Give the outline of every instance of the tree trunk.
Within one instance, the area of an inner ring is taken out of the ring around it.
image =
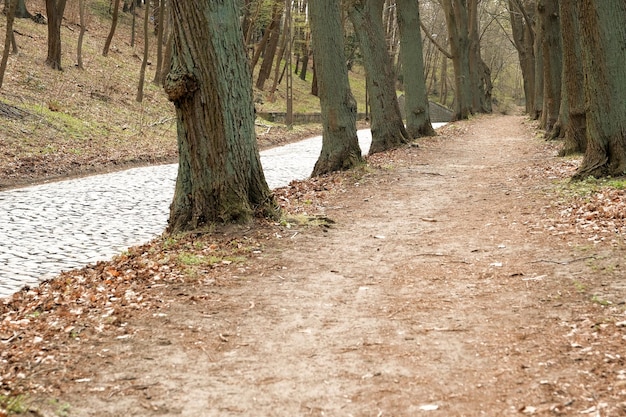
[[[481,54],[479,31],[478,6],[479,0],[468,0],[468,32],[470,44],[470,48],[469,61],[472,103],[472,112],[477,113],[492,113],[492,107],[491,96],[492,90],[491,77],[491,73],[489,68],[483,60]]]
[[[430,120],[428,99],[425,80],[421,33],[419,23],[420,19],[418,2],[414,0],[395,0],[398,10],[397,15],[400,37],[400,57],[402,64],[405,93],[405,107],[407,131],[411,139],[425,136],[433,136],[435,133]]]
[[[48,20],[48,52],[45,64],[54,69],[62,71],[61,60],[61,25],[66,3],[66,0],[46,0],[46,9]]]
[[[31,19],[33,16],[27,9],[26,5],[24,0],[18,0],[17,9],[16,9],[14,17],[17,18],[26,18]]]
[[[390,57],[387,51],[383,28],[382,15],[383,0],[350,0],[348,10],[349,17],[352,22],[360,44],[366,73],[366,82],[370,98],[372,143],[369,154],[396,148],[408,142],[409,136],[404,125],[400,111],[395,89],[395,78]]]
[[[566,107],[567,113],[564,118],[564,111],[561,111],[561,122],[564,135],[564,144],[558,155],[564,156],[576,153],[583,153],[586,147],[586,120],[585,101],[581,99],[584,95],[584,77],[582,63],[582,53],[580,45],[581,30],[579,24],[578,8],[576,4],[578,0],[560,0],[559,8],[561,19],[561,26],[563,53],[562,107]]]
[[[116,28],[118,20],[120,1],[122,0],[115,0],[112,17],[112,21],[110,30],[105,43],[102,54],[105,58],[108,54],[109,50]]]
[[[521,0],[508,0],[508,6],[514,43],[517,51],[522,73],[525,102],[525,110],[528,115],[533,115],[535,94],[535,65],[534,42],[534,31],[532,23],[534,14],[535,7],[534,2],[529,6]]]
[[[271,25],[270,26],[270,33],[266,48],[263,54],[263,60],[258,75],[256,86],[259,90],[263,90],[265,82],[270,76],[273,62],[280,38],[280,24],[283,12],[283,4],[282,0],[278,0],[275,6]]]
[[[2,57],[0,63],[0,89],[2,88],[4,76],[6,71],[7,64],[10,51],[13,34],[13,29],[14,17],[17,6],[17,0],[9,0],[8,8],[6,10],[6,31],[4,47]]]
[[[144,14],[144,22],[143,26],[144,34],[144,48],[141,68],[140,73],[136,98],[136,101],[141,103],[143,99],[143,91],[145,80],[145,74],[148,60],[149,48],[149,40],[150,36],[149,31],[149,25],[150,9],[146,3]]]
[[[155,71],[155,75],[153,81],[154,84],[160,84],[161,80],[163,60],[163,41],[165,26],[164,27],[165,5],[165,0],[160,0],[159,3],[158,26],[157,39],[157,62]]]
[[[312,175],[316,176],[339,170],[347,170],[362,162],[362,154],[358,141],[356,130],[357,105],[350,89],[343,43],[343,34],[341,24],[339,3],[335,0],[315,0],[309,3],[310,21],[314,52],[316,59],[316,71],[318,79],[318,90],[321,108],[323,125],[323,140],[321,153],[315,165]]]
[[[306,79],[310,54],[310,53],[307,46],[305,54],[303,54],[302,59],[302,67],[299,76],[301,80],[305,81]]]
[[[542,123],[545,119],[545,124],[541,126],[549,133],[554,127],[558,119],[561,101],[561,97],[562,53],[560,23],[558,8],[558,0],[538,0],[538,6],[539,16],[543,34],[542,45],[544,80],[543,114]]]
[[[445,13],[453,64],[455,77],[455,97],[454,101],[455,105],[453,120],[468,119],[471,113],[472,93],[470,74],[470,43],[468,27],[468,14],[466,0],[442,0],[441,3]]]
[[[79,8],[80,30],[77,45],[77,65],[80,70],[84,69],[83,65],[82,54],[82,48],[84,36],[86,30],[85,7],[85,2],[88,0],[79,0]]]
[[[590,176],[622,176],[626,174],[626,99],[626,67],[624,63],[626,59],[626,24],[626,3],[622,1],[611,1],[599,2],[591,0],[581,0],[579,4],[580,10],[581,45],[585,78],[584,88],[587,112],[586,114],[587,146],[582,164],[574,178],[581,179]]]
[[[254,129],[254,114],[250,68],[245,54],[238,10],[234,1],[193,2],[186,0],[171,0],[174,43],[171,69],[164,82],[165,91],[175,106],[178,124],[179,167],[174,196],[170,211],[168,233],[199,229],[218,222],[247,222],[255,213],[276,216],[276,208],[261,167]]]
[[[134,48],[135,47],[136,29],[136,8],[134,0],[133,0],[132,5],[130,9],[132,15],[131,30],[131,35],[130,46]]]

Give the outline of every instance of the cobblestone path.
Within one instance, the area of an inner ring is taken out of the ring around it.
[[[177,165],[163,165],[131,169],[119,172],[57,182],[0,192],[0,298],[8,296],[25,285],[37,285],[41,280],[52,277],[65,270],[81,267],[87,264],[107,259],[129,247],[148,241],[161,233],[166,227],[170,202],[173,196]],[[305,178],[311,173],[321,149],[321,136],[261,152],[261,159],[268,184],[272,188],[286,185],[292,180]],[[369,130],[359,131],[361,148],[366,152],[371,142]]]

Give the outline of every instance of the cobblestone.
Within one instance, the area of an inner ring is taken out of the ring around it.
[[[0,192],[0,297],[6,297],[26,285],[37,285],[41,280],[51,278],[60,272],[109,258],[131,246],[146,242],[162,233],[166,226],[176,178],[177,165],[164,165],[130,169],[125,171],[57,182]],[[261,152],[261,159],[268,185],[272,188],[287,185],[291,180],[307,178],[310,174],[321,150],[321,136]],[[371,140],[370,131],[359,131],[361,149],[368,150]]]

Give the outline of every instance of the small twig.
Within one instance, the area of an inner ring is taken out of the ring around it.
[[[589,256],[585,257],[577,258],[567,261],[558,261],[542,259],[530,262],[531,263],[552,263],[562,265],[567,265],[572,263],[589,259],[595,259],[595,256]]]

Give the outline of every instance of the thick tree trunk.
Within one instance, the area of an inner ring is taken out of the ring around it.
[[[169,233],[202,228],[212,223],[249,221],[255,213],[276,216],[276,208],[262,170],[255,135],[250,68],[245,54],[238,10],[234,2],[226,1],[196,2],[184,0],[171,0],[171,9],[173,24],[173,51],[171,69],[164,82],[165,91],[175,106],[178,122],[179,168],[168,228]]]
[[[429,104],[425,80],[421,33],[419,23],[420,19],[418,2],[414,0],[395,0],[398,9],[397,18],[400,36],[400,59],[402,63],[404,88],[405,88],[405,107],[407,132],[412,139],[424,136],[434,136],[435,132],[431,124],[429,112]]]
[[[48,19],[48,52],[46,62],[47,65],[53,69],[62,70],[61,61],[61,25],[66,3],[66,0],[46,0],[46,11]]]
[[[562,103],[561,122],[564,138],[564,144],[559,153],[562,156],[584,152],[586,145],[586,116],[584,96],[584,77],[582,63],[582,53],[580,45],[580,31],[577,0],[560,0],[559,8],[561,21],[561,27],[563,50],[563,64]]]
[[[350,0],[348,13],[360,43],[366,74],[366,80],[371,106],[371,120],[372,142],[369,153],[372,154],[399,147],[410,139],[403,122],[395,90],[395,78],[390,57],[387,51],[383,28],[382,11],[384,0]]]
[[[441,4],[445,12],[455,77],[455,106],[453,120],[468,119],[472,112],[472,94],[470,68],[470,44],[468,24],[468,14],[466,0],[442,0]]]
[[[535,25],[534,49],[535,63],[535,81],[534,102],[534,106],[531,118],[535,120],[539,120],[541,127],[545,125],[543,110],[544,104],[544,71],[543,48],[543,40],[544,34],[543,25],[538,22]],[[540,19],[540,15],[537,3],[535,12],[536,20]]]
[[[626,59],[626,24],[626,3],[622,1],[614,1],[599,2],[591,0],[581,0],[579,4],[580,11],[581,45],[585,78],[584,84],[586,105],[587,146],[582,164],[574,177],[580,179],[589,176],[622,176],[626,174],[626,99],[626,67],[624,63]]]
[[[541,126],[549,133],[554,128],[559,116],[561,100],[561,88],[562,84],[561,80],[562,70],[562,51],[560,25],[557,0],[538,0],[538,8],[543,35],[542,49],[543,59],[544,81],[543,114],[542,123],[545,119],[545,124]]]
[[[319,175],[338,170],[346,170],[362,162],[362,154],[358,141],[356,130],[357,107],[356,102],[350,90],[343,43],[343,34],[341,24],[339,3],[335,0],[314,0],[309,5],[310,21],[314,52],[316,59],[316,70],[318,78],[318,89],[322,114],[323,126],[323,140],[321,153],[315,165],[312,175]]]
[[[535,87],[535,65],[534,42],[534,29],[532,24],[534,13],[536,7],[534,3],[526,2],[519,0],[508,0],[508,6],[514,43],[517,51],[522,73],[525,102],[525,110],[527,114],[532,116],[534,109]]]
[[[479,0],[468,0],[468,33],[470,45],[469,64],[470,74],[472,105],[472,112],[477,113],[491,113],[492,109],[491,92],[492,94],[491,71],[482,58],[481,53],[479,30],[478,5]]]

